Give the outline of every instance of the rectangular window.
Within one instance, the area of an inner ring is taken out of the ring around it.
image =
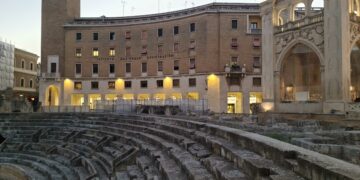
[[[82,55],[82,53],[81,48],[76,48],[75,56],[77,57],[81,57]]]
[[[82,40],[82,33],[76,33],[76,40],[78,41]]]
[[[261,80],[262,79],[258,77],[254,77],[253,80],[253,86],[256,87],[260,87],[262,83]]]
[[[179,42],[175,42],[174,45],[173,49],[175,53],[176,52],[179,52]]]
[[[250,27],[250,29],[257,29],[258,25],[258,23],[256,22],[251,22]]]
[[[126,53],[125,51],[126,57],[130,57],[131,55],[131,47],[126,47]]]
[[[253,41],[253,47],[258,48],[262,45],[261,44],[260,38],[254,38]]]
[[[51,64],[50,72],[52,73],[56,73],[57,71],[57,63],[51,63],[50,66]]]
[[[179,26],[174,26],[174,27],[173,31],[174,35],[178,35],[179,33]]]
[[[141,39],[143,40],[147,40],[148,38],[148,34],[146,30],[143,30],[141,34]]]
[[[29,87],[32,88],[33,88],[33,81],[31,79],[29,82]]]
[[[93,74],[98,74],[99,69],[98,68],[99,65],[97,64],[93,64]]]
[[[148,86],[148,82],[146,81],[141,81],[140,83],[140,87],[143,88],[147,88]]]
[[[126,39],[129,40],[131,39],[131,31],[126,31],[125,36]]]
[[[231,64],[237,64],[238,62],[238,56],[232,56],[231,59]]]
[[[114,57],[116,53],[115,50],[115,48],[110,48],[109,51],[109,55],[110,57]]]
[[[81,90],[82,88],[82,82],[74,82],[74,89],[77,90]]]
[[[261,66],[260,57],[254,57],[253,60],[253,68],[260,68]]]
[[[142,48],[142,53],[140,54],[144,55],[147,55],[147,45],[143,45]]]
[[[196,44],[195,40],[191,40],[190,43],[190,50],[195,50],[196,46]]]
[[[91,89],[99,89],[99,82],[95,81],[91,82]]]
[[[145,62],[143,62],[141,68],[142,73],[146,73],[147,71],[147,63]]]
[[[158,89],[159,88],[163,88],[163,80],[157,80],[156,82],[157,84]]]
[[[126,65],[125,69],[126,74],[127,73],[131,73],[131,63],[126,63],[125,67]]]
[[[24,87],[25,81],[26,80],[22,79],[20,81],[20,87]]]
[[[190,32],[195,32],[196,31],[196,27],[195,23],[191,23],[190,26]]]
[[[229,82],[230,85],[240,85],[241,81],[240,83],[240,78],[236,77],[230,77]]]
[[[158,37],[162,37],[163,35],[163,30],[164,29],[160,28],[158,30]]]
[[[124,84],[125,88],[128,89],[132,87],[132,82],[130,81],[125,81]]]
[[[175,88],[179,88],[180,86],[180,80],[178,79],[173,79],[173,87]]]
[[[177,71],[179,70],[179,60],[174,60],[174,70]]]
[[[99,34],[97,33],[93,33],[93,40],[97,41],[99,38]]]
[[[30,70],[33,70],[33,63],[30,63]]]
[[[190,60],[190,64],[189,69],[195,69],[196,67],[196,65],[195,58],[191,58]]]
[[[232,29],[237,29],[238,27],[238,21],[236,20],[232,20]]]
[[[76,74],[81,74],[82,72],[82,65],[80,64],[76,64],[75,67]]]
[[[163,62],[162,61],[158,61],[158,72],[162,72],[163,70]]]
[[[110,32],[109,37],[110,40],[115,40],[115,32]]]
[[[115,89],[115,81],[109,81],[108,84],[108,89]]]
[[[237,38],[232,38],[231,45],[232,50],[233,49],[237,49],[238,47],[238,43]]]
[[[99,55],[99,49],[97,48],[93,48],[93,52],[92,53],[93,57],[98,57]]]
[[[109,72],[110,74],[114,74],[115,72],[115,64],[109,64]]]
[[[196,78],[189,78],[189,87],[196,87]]]
[[[163,53],[163,45],[161,44],[159,45],[158,46],[158,55],[162,55]]]

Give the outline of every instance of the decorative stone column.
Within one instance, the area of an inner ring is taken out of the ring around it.
[[[348,1],[342,0],[325,0],[324,16],[325,42],[324,48],[325,60],[325,95],[324,112],[327,113],[344,113],[346,103],[349,98],[350,74],[350,34],[349,16],[348,7],[349,9]]]
[[[263,92],[264,102],[267,103],[274,103],[274,79],[273,68],[275,64],[274,51],[274,31],[273,27],[277,17],[276,12],[274,14],[272,3],[267,2],[266,1],[261,8],[262,24],[263,29],[262,38],[262,65],[263,69],[262,67],[263,74],[262,72]]]

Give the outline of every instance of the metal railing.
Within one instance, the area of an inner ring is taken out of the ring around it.
[[[145,100],[124,100],[117,100],[109,101],[105,100],[99,101],[94,101],[92,105],[74,106],[43,106],[41,109],[42,112],[51,112],[55,113],[60,112],[75,112],[73,113],[82,112],[105,112],[128,113],[134,113],[138,112],[139,108],[144,107],[173,107],[181,112],[185,113],[189,113],[202,114],[208,111],[208,101],[205,99],[196,100],[188,99],[182,99],[176,100],[172,99],[162,100],[151,99]]]
[[[247,33],[250,34],[262,34],[262,29],[255,29],[251,28],[249,29],[248,29]]]

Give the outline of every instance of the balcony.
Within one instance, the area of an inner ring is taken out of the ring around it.
[[[241,66],[237,64],[232,64],[234,65],[229,65],[225,66],[225,69],[226,77],[230,78],[239,77],[243,77],[241,78],[245,77],[246,73],[246,69],[245,67],[241,67]]]
[[[255,28],[251,28],[247,30],[247,34],[259,35],[262,34],[262,29],[257,29],[259,28],[253,29]]]

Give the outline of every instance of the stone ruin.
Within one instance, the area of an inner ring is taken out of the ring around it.
[[[176,180],[209,180],[213,179],[242,180],[248,179],[263,180],[290,180],[313,179],[317,180],[354,179],[360,179],[360,167],[354,164],[258,134],[208,122],[200,118],[191,120],[183,118],[133,115],[97,114],[0,114],[0,133],[5,139],[0,146],[0,179],[80,179],[159,180],[163,179]]]

